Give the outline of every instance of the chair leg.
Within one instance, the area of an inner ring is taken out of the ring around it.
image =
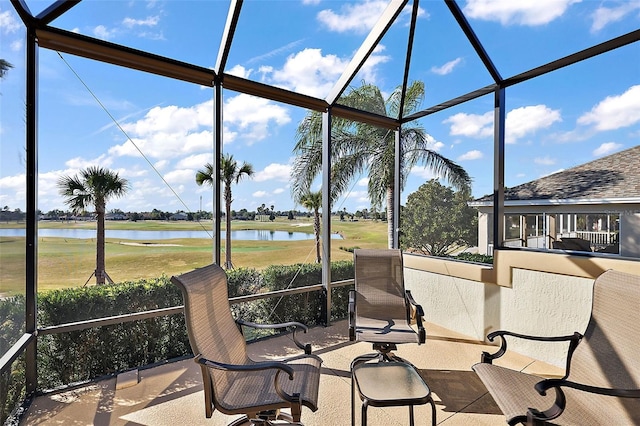
[[[429,402],[430,406],[431,404],[432,418],[432,426],[436,426],[436,408],[433,399],[430,399]]]
[[[413,405],[409,405],[409,422],[410,426],[414,426],[415,425],[414,416],[414,409]]]

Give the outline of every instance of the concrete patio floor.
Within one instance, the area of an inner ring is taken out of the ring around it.
[[[216,411],[211,419],[205,419],[202,385],[199,367],[190,359],[139,370],[138,375],[134,372],[76,389],[44,395],[35,399],[20,425],[146,425],[150,426],[201,425],[224,426],[235,418]],[[464,425],[506,425],[505,418],[470,366],[479,361],[482,350],[495,351],[493,347],[431,324],[427,324],[427,342],[423,345],[401,345],[396,354],[414,364],[430,388],[436,405],[438,424],[447,426]],[[370,344],[349,342],[347,321],[339,321],[328,327],[315,327],[303,339],[312,342],[314,352],[324,360],[320,385],[319,408],[315,413],[303,407],[302,422],[307,426],[350,425],[350,363],[356,356],[373,352]],[[248,346],[252,359],[275,358],[300,353],[286,335],[253,343]],[[499,364],[546,377],[559,376],[563,372],[556,367],[513,353],[508,353]],[[408,411],[407,407],[385,408],[370,407],[368,411],[368,425],[408,425]],[[431,416],[429,405],[415,407],[416,424],[430,424]],[[356,400],[356,423],[360,422],[360,401]]]

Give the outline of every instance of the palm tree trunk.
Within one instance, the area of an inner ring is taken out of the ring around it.
[[[315,235],[316,253],[317,264],[321,262],[320,245],[320,218],[319,211],[316,209],[314,212],[314,231]]]
[[[393,248],[394,224],[394,218],[395,214],[394,207],[394,196],[393,187],[387,187],[386,195],[387,211],[387,216],[388,238],[388,248]]]
[[[231,201],[233,201],[231,198],[231,185],[226,185],[224,191],[225,210],[225,214],[227,221],[225,240],[224,253],[225,260],[224,265],[225,269],[233,269],[233,263],[231,263]]]
[[[233,266],[231,258],[231,198],[229,194],[229,198],[226,201],[225,206],[226,204],[226,224],[225,247],[225,269],[233,269]]]
[[[97,218],[96,259],[96,268],[95,270],[96,284],[100,285],[105,283],[105,202],[97,200],[95,205]]]

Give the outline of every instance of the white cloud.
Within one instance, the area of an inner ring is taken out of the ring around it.
[[[265,99],[243,94],[227,99],[224,106],[225,116],[225,123],[231,131],[236,132],[237,136],[245,140],[249,145],[264,139],[269,136],[269,126],[273,124],[280,126],[288,124],[291,120],[288,109],[274,103]],[[226,138],[224,142],[230,142]]]
[[[596,130],[603,131],[608,130],[612,130],[633,125],[640,122],[640,85],[636,85],[629,88],[625,93],[615,96],[609,96],[592,108],[590,112],[584,114],[577,119],[578,124],[585,125],[593,124]]]
[[[617,4],[617,7],[608,7],[600,6],[593,12],[592,16],[593,22],[591,28],[591,32],[597,32],[609,24],[622,20],[624,17],[640,8],[640,0],[627,0]]]
[[[276,188],[273,192],[274,195],[280,194],[285,192],[285,189],[283,188]]]
[[[109,167],[113,164],[113,158],[104,154],[94,159],[86,159],[79,157],[75,157],[70,159],[65,162],[65,166],[66,166],[70,169],[80,170],[86,168],[90,166],[94,166]]]
[[[20,40],[16,40],[11,42],[10,45],[10,50],[14,52],[18,52],[22,50],[24,45],[23,41],[21,38]]]
[[[167,167],[170,163],[168,160],[161,160],[154,163],[155,170],[162,170]]]
[[[374,84],[377,82],[377,65],[388,62],[392,59],[391,56],[386,55],[382,55],[382,52],[386,50],[386,46],[379,44],[374,50],[357,74],[354,80],[358,81],[366,81],[367,83]]]
[[[462,63],[463,59],[459,57],[451,61],[450,61],[439,67],[432,67],[431,70],[434,73],[440,75],[445,75],[449,74],[453,71],[456,66]]]
[[[553,110],[543,105],[537,105],[524,107],[514,109],[507,113],[505,121],[505,143],[514,143],[519,139],[527,135],[532,134],[541,129],[549,128],[553,123],[562,121],[559,110]]]
[[[182,159],[177,163],[176,168],[180,168],[199,169],[204,168],[204,165],[208,163],[212,163],[213,159],[213,153],[203,153],[199,154],[192,155]]]
[[[548,166],[556,164],[556,159],[546,156],[544,157],[537,157],[533,160],[535,164]]]
[[[493,135],[493,119],[494,115],[493,112],[488,112],[482,115],[461,113],[453,115],[442,122],[451,124],[450,129],[450,135],[457,136],[463,136],[475,138],[484,138]]]
[[[536,105],[524,107],[514,109],[507,113],[505,120],[505,139],[506,143],[514,143],[519,139],[529,134],[535,133],[538,129],[547,128],[557,121],[561,121],[560,110],[553,110],[543,105]],[[461,113],[455,114],[442,122],[451,124],[449,133],[454,136],[463,136],[475,138],[485,138],[494,135],[494,113],[490,111],[482,115]]]
[[[267,82],[289,89],[293,91],[316,97],[323,97],[328,93],[340,76],[348,64],[348,60],[344,60],[335,55],[329,55],[323,56],[320,49],[312,49],[308,48],[301,51],[288,57],[283,67],[277,70],[272,69],[267,73],[267,69],[263,68]]]
[[[291,165],[285,164],[271,163],[262,170],[255,173],[253,179],[257,182],[261,182],[265,181],[274,180],[286,182],[291,179]]]
[[[369,178],[368,177],[364,177],[359,180],[358,179],[357,186],[364,187],[368,187],[369,182]]]
[[[135,19],[127,17],[123,19],[123,25],[128,28],[131,28],[139,26],[143,26],[152,27],[157,25],[160,19],[159,16],[150,16],[145,19]]]
[[[195,174],[197,172],[193,169],[177,169],[167,173],[163,176],[165,180],[173,186],[177,184],[181,184],[188,183],[190,184],[195,182]]]
[[[253,192],[252,195],[255,198],[261,198],[265,197],[269,195],[268,192],[264,191],[255,191],[257,192]]]
[[[17,208],[19,206],[24,206],[25,202],[25,188],[26,174],[21,174],[13,176],[0,177],[0,205],[3,206],[7,205],[13,208]]]
[[[301,2],[305,5],[316,5],[320,3],[322,1],[320,0],[304,0]]]
[[[113,38],[118,33],[117,29],[109,29],[103,25],[97,25],[92,31],[93,35],[98,38],[104,40],[109,40]]]
[[[9,34],[17,32],[22,26],[13,13],[7,10],[0,13],[0,32],[3,34]]]
[[[388,5],[388,2],[380,0],[368,0],[360,3],[348,3],[342,6],[339,12],[335,12],[331,9],[326,9],[319,12],[317,16],[318,20],[331,31],[342,32],[353,31],[359,33],[366,33],[373,27]]]
[[[195,151],[210,149],[213,142],[213,104],[210,100],[191,107],[180,107],[173,105],[165,107],[154,107],[147,112],[144,117],[134,122],[123,123],[122,127],[145,155],[150,158],[161,159]],[[120,156],[141,156],[138,151],[130,140],[109,149],[109,154]]]
[[[466,161],[482,159],[484,156],[482,152],[478,150],[472,150],[458,157],[458,161]]]
[[[592,152],[593,156],[595,157],[604,156],[614,152],[618,150],[623,147],[623,145],[618,143],[612,142],[608,142],[602,144]]]
[[[421,178],[421,179],[428,180],[436,178],[440,178],[440,176],[434,173],[432,168],[431,167],[423,166],[416,166],[411,169],[410,174],[415,175]]]
[[[471,18],[490,21],[497,21],[504,25],[522,25],[533,26],[544,25],[562,16],[572,4],[581,2],[581,0],[508,0],[469,0],[463,10],[466,15]]]
[[[427,134],[425,135],[425,139],[427,142],[427,148],[431,150],[436,152],[440,151],[444,146],[445,148],[445,144],[441,142],[436,140],[431,134]]]
[[[228,70],[226,70],[227,73],[238,77],[248,79],[252,71],[251,69],[247,69],[243,66],[241,65],[235,65],[235,66]]]

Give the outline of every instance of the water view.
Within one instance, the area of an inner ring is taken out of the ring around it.
[[[148,240],[159,240],[189,238],[200,239],[212,239],[212,231],[182,231],[178,230],[168,231],[147,231],[125,230],[106,230],[105,234],[106,238],[143,241]],[[236,240],[265,241],[295,241],[313,239],[314,233],[280,231],[266,230],[237,230],[231,232],[231,239]],[[38,237],[50,237],[84,239],[96,238],[96,231],[89,229],[38,229]],[[5,237],[24,237],[26,233],[25,229],[0,229],[0,236]],[[332,234],[332,239],[341,239],[340,234]],[[224,239],[226,234],[223,230],[220,237]]]

